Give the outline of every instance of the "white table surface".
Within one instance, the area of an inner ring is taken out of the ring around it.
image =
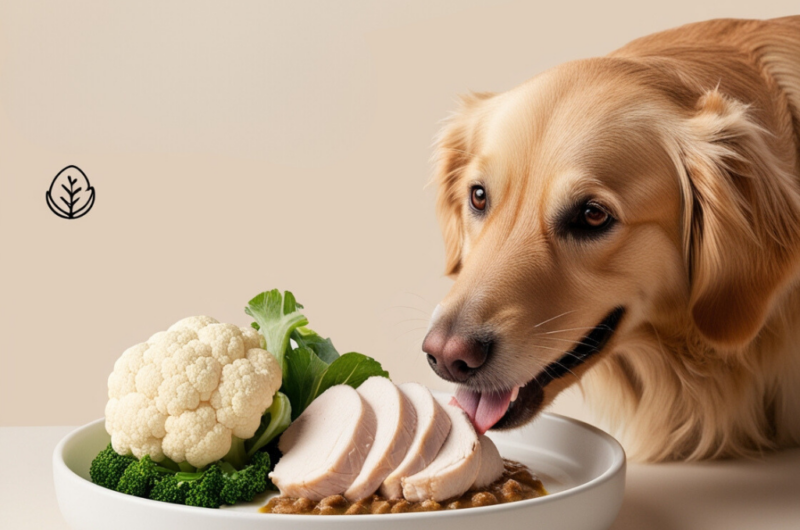
[[[725,461],[695,464],[629,465],[625,498],[613,530],[800,530],[800,449],[770,455],[756,461]],[[51,456],[56,443],[74,427],[0,427],[0,526],[3,530],[32,529],[68,529],[58,510],[52,482]]]

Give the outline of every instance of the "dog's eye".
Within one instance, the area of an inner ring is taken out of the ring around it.
[[[487,200],[486,197],[486,192],[484,188],[480,185],[476,185],[471,187],[471,196],[470,201],[473,208],[478,211],[482,211],[485,209]]]
[[[614,220],[610,213],[604,208],[598,204],[593,202],[587,202],[581,206],[577,214],[572,220],[570,224],[572,229],[587,231],[596,231],[608,227]]]
[[[589,227],[596,228],[600,227],[606,224],[610,218],[610,215],[605,211],[594,205],[587,205],[582,212],[582,220],[585,225]]]

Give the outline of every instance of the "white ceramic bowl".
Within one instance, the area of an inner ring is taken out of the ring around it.
[[[505,530],[523,527],[550,530],[605,530],[612,524],[620,508],[625,482],[625,454],[618,442],[606,433],[576,420],[544,412],[531,424],[515,431],[490,433],[502,456],[524,463],[538,473],[550,495],[534,499],[499,505],[453,511],[355,516],[317,516],[262,514],[256,510],[266,502],[267,494],[249,504],[216,510],[175,505],[121,494],[93,484],[88,478],[91,459],[110,442],[102,419],[79,428],[65,437],[54,450],[53,464],[55,487],[60,509],[68,524],[75,530],[172,530],[176,528],[190,528],[194,530],[264,530],[364,529],[368,528],[428,530]]]

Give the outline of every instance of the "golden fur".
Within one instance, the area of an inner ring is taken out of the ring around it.
[[[635,459],[652,461],[740,456],[800,443],[800,213],[800,16],[765,21],[719,20],[693,24],[636,40],[605,57],[571,62],[548,71],[503,94],[471,93],[445,126],[438,141],[437,208],[445,240],[447,272],[456,279],[433,323],[461,333],[490,328],[500,339],[482,371],[479,387],[485,391],[526,383],[566,351],[616,305],[627,308],[622,322],[603,353],[545,388],[544,406],[566,387],[581,378],[587,400]],[[553,222],[561,208],[580,197],[598,198],[619,221],[611,234],[596,241],[577,241],[557,235]],[[489,200],[485,217],[478,217],[468,208],[470,186],[484,184]]]

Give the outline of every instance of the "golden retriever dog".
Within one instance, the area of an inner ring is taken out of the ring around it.
[[[585,398],[608,430],[619,437],[631,457],[642,461],[687,460],[755,454],[800,443],[800,20],[800,16],[771,20],[717,20],[689,25],[636,40],[605,57],[570,62],[540,74],[508,92],[469,94],[441,132],[437,149],[437,210],[445,241],[447,271],[456,281],[435,312],[423,348],[433,369],[445,379],[459,383],[456,399],[479,430],[510,428],[528,422],[564,388],[581,380]]]

